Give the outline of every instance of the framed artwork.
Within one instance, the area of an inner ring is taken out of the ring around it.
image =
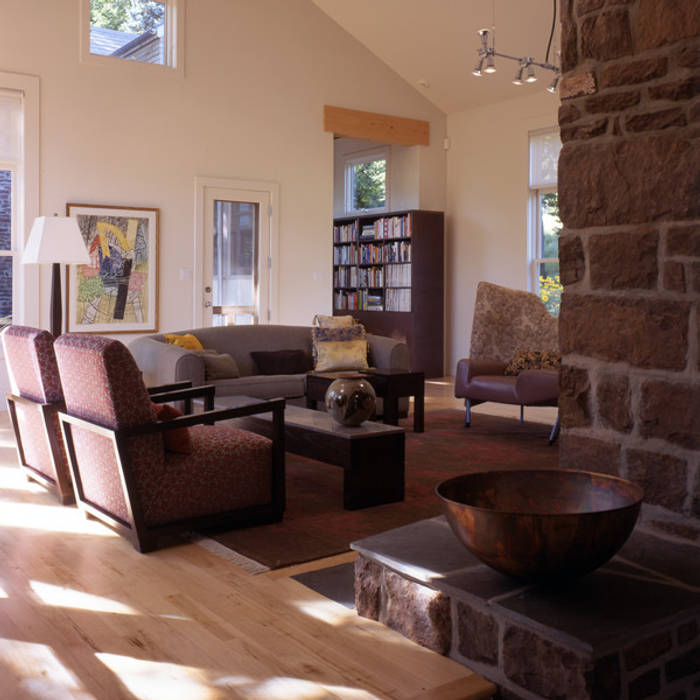
[[[68,332],[95,333],[150,332],[157,330],[158,285],[158,209],[69,203],[66,207],[66,214],[76,218],[90,257],[90,265],[69,265],[66,277],[66,307]]]

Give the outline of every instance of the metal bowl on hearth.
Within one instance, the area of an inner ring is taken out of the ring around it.
[[[578,577],[594,570],[609,560],[622,546],[634,528],[644,495],[641,486],[621,478],[592,472],[568,470],[514,470],[483,472],[462,475],[439,483],[435,490],[442,502],[444,512],[455,534],[468,550],[493,569],[525,581],[548,581]]]

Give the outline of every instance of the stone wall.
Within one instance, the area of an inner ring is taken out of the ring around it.
[[[563,355],[560,408],[563,429],[560,452],[562,466],[614,473],[638,482],[646,489],[644,520],[700,543],[700,163],[698,143],[700,136],[700,3],[696,0],[562,0],[562,77],[559,119],[563,144],[559,165],[559,202],[564,228],[560,245],[561,277],[565,287],[560,319],[560,338]]]

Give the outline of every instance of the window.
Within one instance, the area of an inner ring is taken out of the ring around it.
[[[182,33],[178,28],[177,11],[182,0],[82,0],[83,16],[82,59],[89,61],[112,61],[116,59],[176,68],[181,63]]]
[[[346,159],[345,176],[345,208],[347,213],[372,212],[388,211],[388,159],[386,151],[376,151]]]
[[[0,91],[0,328],[12,323],[14,306],[13,289],[14,270],[17,261],[14,252],[16,246],[17,226],[18,173],[21,168],[22,154],[22,96],[19,91]]]
[[[558,317],[563,286],[560,280],[558,251],[559,237],[562,227],[559,215],[557,187],[557,165],[561,143],[558,130],[549,130],[530,133],[530,174],[529,178],[530,196],[529,239],[529,271],[530,289],[540,296],[549,312]]]

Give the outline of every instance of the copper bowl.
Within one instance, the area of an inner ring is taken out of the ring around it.
[[[438,484],[435,491],[441,499],[445,514],[457,538],[483,562],[500,572],[527,581],[549,581],[580,576],[592,571],[610,559],[627,540],[637,520],[644,490],[630,481],[598,473],[568,470],[518,470],[474,473],[455,477]]]

